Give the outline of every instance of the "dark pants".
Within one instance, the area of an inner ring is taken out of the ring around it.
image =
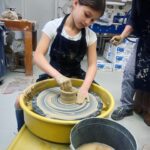
[[[18,131],[20,130],[24,123],[24,119],[23,110],[19,108],[20,109],[17,109],[15,110],[17,123],[17,127]]]
[[[134,104],[135,102],[134,107],[134,111],[142,116],[143,116],[144,121],[149,127],[150,125],[150,93],[148,92],[143,91],[139,90],[136,90],[135,99]]]

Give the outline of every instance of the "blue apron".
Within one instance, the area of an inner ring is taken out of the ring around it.
[[[143,3],[143,9],[141,10],[144,10],[142,15],[141,24],[141,34],[138,45],[137,50],[136,59],[135,76],[135,89],[147,91],[150,91],[150,17],[148,12],[150,12],[150,2],[146,3]]]
[[[52,44],[51,49],[49,54],[50,58],[50,64],[57,70],[62,74],[68,77],[74,77],[82,79],[86,78],[85,77],[85,73],[81,68],[81,62],[83,59],[87,51],[87,47],[86,38],[85,28],[84,27],[81,31],[81,39],[74,41],[68,39],[61,35],[64,25],[66,20],[69,15],[66,15],[63,20],[61,24],[58,28],[57,30],[57,34]],[[40,81],[48,78],[50,77],[46,74],[41,74],[43,75],[40,75],[38,80],[36,81]]]

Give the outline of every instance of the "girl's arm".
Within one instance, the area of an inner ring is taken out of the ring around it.
[[[88,47],[87,58],[88,64],[88,68],[86,73],[85,80],[84,80],[82,85],[79,90],[77,97],[77,99],[76,103],[81,104],[87,99],[89,98],[88,95],[88,91],[95,77],[96,72],[97,68],[96,66],[97,60],[96,44],[96,42],[94,43],[90,46]]]
[[[96,46],[96,42],[94,43],[88,47],[87,55],[88,67],[86,74],[86,76],[84,81],[81,87],[82,88],[86,89],[88,91],[95,77],[95,76],[97,69],[96,65],[97,61],[97,57]]]
[[[50,76],[53,77],[60,86],[62,90],[70,91],[72,88],[71,80],[68,78],[64,76],[59,72],[52,66],[50,65],[45,56],[48,50],[51,40],[45,33],[43,33],[38,45],[35,52],[34,57],[34,61],[37,66],[46,73]]]

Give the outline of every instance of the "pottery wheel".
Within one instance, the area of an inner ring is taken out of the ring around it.
[[[90,117],[94,117],[100,114],[100,113],[102,109],[102,102],[99,96],[97,96],[91,93],[89,93],[89,102],[86,101],[82,104],[81,105],[73,103],[74,104],[66,104],[61,101],[60,94],[60,88],[57,87],[53,88],[47,89],[38,94],[38,96],[36,96],[32,102],[33,111],[43,116],[50,118],[58,119],[63,120],[76,120],[85,118]]]

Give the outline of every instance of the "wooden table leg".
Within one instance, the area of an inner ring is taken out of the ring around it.
[[[24,56],[25,70],[25,74],[28,75],[32,75],[33,73],[32,57],[32,47],[33,49],[32,41],[33,37],[32,39],[32,32],[30,31],[25,31],[24,34],[24,38],[25,52]]]

